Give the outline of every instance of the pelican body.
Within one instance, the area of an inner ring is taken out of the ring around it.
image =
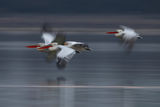
[[[46,32],[46,31],[42,33],[42,38],[44,41],[44,43],[39,43],[35,45],[25,46],[28,48],[36,48],[38,51],[47,53],[48,54],[47,57],[47,61],[51,61],[54,58],[56,58],[57,62],[57,67],[60,68],[64,68],[66,66],[67,62],[69,62],[72,57],[77,53],[79,53],[86,50],[90,50],[89,46],[86,44],[82,42],[69,41],[65,41],[65,37],[64,34],[60,33],[54,34],[56,33]]]
[[[137,39],[142,39],[142,38],[137,32],[136,33],[134,29],[124,26],[120,26],[121,29],[119,29],[114,32],[106,32],[109,34],[114,34],[115,36],[115,37],[119,38],[124,42],[122,43],[126,44],[128,49],[132,49],[132,48],[134,44]]]

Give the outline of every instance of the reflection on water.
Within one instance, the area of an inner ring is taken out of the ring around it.
[[[76,40],[88,42],[88,43],[93,49],[93,51],[89,53],[81,53],[81,55],[77,54],[64,70],[60,70],[56,67],[55,63],[46,63],[45,58],[45,54],[41,54],[34,50],[28,50],[22,47],[26,45],[31,43],[27,42],[32,40],[32,34],[27,37],[29,40],[25,41],[26,34],[24,37],[21,33],[21,37],[20,41],[4,42],[3,40],[0,44],[0,105],[4,107],[23,107],[52,107],[50,106],[59,107],[107,107],[105,106],[114,107],[135,107],[139,106],[152,107],[159,107],[160,105],[159,101],[160,97],[160,93],[159,88],[118,88],[114,87],[98,88],[89,87],[91,88],[83,87],[49,87],[52,86],[141,86],[139,87],[148,86],[159,86],[160,80],[160,62],[159,45],[160,37],[158,36],[146,36],[143,41],[137,41],[133,50],[131,54],[126,55],[122,47],[118,44],[116,39],[112,38],[107,38],[104,41],[105,35],[97,35],[74,36],[74,34],[67,36],[72,40]],[[47,86],[45,87],[31,87],[33,86]],[[35,34],[35,38],[39,39],[38,35]],[[3,85],[8,85],[12,87],[8,88]],[[6,36],[11,37],[11,34]],[[88,39],[91,37],[92,36],[92,39]],[[96,42],[97,36],[98,38]]]
[[[119,107],[123,107],[132,106],[130,107],[144,106],[148,107],[153,106],[158,106],[159,104],[159,90],[146,90],[136,89],[138,90],[132,89],[103,89],[99,88],[94,89],[90,88],[0,88],[1,95],[0,93],[1,99],[0,98],[1,104],[1,106],[5,106],[8,107],[11,105],[14,107],[18,107],[22,106],[26,107],[31,106],[38,106],[42,107],[44,106],[69,107],[73,107],[77,106],[79,107],[83,105],[84,107],[93,106],[93,107],[100,106],[105,107],[106,105],[108,106]]]
[[[48,79],[46,80],[46,84],[43,85],[46,85],[50,86],[59,85],[64,85],[66,80],[66,78],[62,76],[60,76],[55,79],[56,80]]]

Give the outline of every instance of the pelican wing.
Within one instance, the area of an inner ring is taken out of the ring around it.
[[[69,63],[69,61],[75,54],[76,53],[75,50],[71,49],[73,48],[68,48],[68,47],[60,45],[60,47],[59,45],[60,50],[57,54],[57,67],[60,69],[66,68],[65,67],[67,63],[68,61]]]
[[[124,33],[125,33],[129,35],[133,35],[137,34],[134,29],[131,28],[126,26],[121,25],[120,28],[123,29]]]
[[[51,43],[52,43],[52,40],[53,42],[56,36],[55,34],[51,34],[51,33],[44,32],[42,35],[42,39],[44,40],[46,46],[47,45]]]
[[[42,38],[45,42],[45,45],[47,45],[53,42],[57,42],[59,45],[63,45],[65,41],[65,35],[63,33],[59,32],[56,34],[51,32],[54,32],[52,31],[52,27],[47,23],[44,23],[42,27]]]
[[[57,33],[54,41],[52,42],[56,42],[60,45],[64,45],[66,39],[64,34],[59,32],[60,33]]]
[[[52,26],[48,23],[44,23],[42,26],[42,32],[54,32],[52,30]]]
[[[59,48],[62,49],[58,52],[57,57],[58,58],[63,59],[68,62],[75,54],[76,53],[74,49],[66,47],[67,46],[61,46],[63,45],[59,46]]]
[[[120,27],[123,29],[125,39],[127,40],[137,36],[140,34],[136,33],[134,29],[121,25]]]
[[[131,28],[123,25],[120,25],[120,27],[123,31],[128,30],[134,31],[135,30]]]
[[[52,28],[48,23],[44,23],[42,27],[42,38],[44,41],[46,46],[47,45],[51,43],[53,42],[51,41],[55,41],[53,40],[57,37],[56,36],[53,32],[52,34]]]

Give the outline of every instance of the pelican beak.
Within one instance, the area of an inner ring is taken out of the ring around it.
[[[47,49],[53,46],[44,46],[39,48],[37,48],[41,50],[42,49]]]
[[[108,34],[117,34],[119,32],[114,31],[116,32],[105,32]]]
[[[24,47],[31,48],[36,48],[41,46],[37,45],[29,45],[31,46],[26,46]]]

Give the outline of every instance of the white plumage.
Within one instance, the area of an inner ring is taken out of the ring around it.
[[[46,33],[46,32],[42,34],[42,38],[44,41],[46,46],[47,45],[49,44],[52,43],[52,40],[53,42],[56,36],[55,34]]]
[[[57,46],[61,49],[60,50],[57,54],[57,58],[63,59],[68,62],[76,53],[75,50],[74,50],[71,48],[66,47],[66,46],[59,45]]]
[[[82,51],[87,50],[89,51],[90,49],[88,45],[81,42],[70,41],[66,41],[65,38],[64,34],[60,33],[53,33],[51,32],[51,28],[47,28],[47,27],[45,24],[42,29],[42,37],[41,37],[44,41],[44,43],[39,43],[34,45],[26,46],[28,48],[36,48],[38,51],[47,53],[47,57],[46,57],[48,62],[51,62],[52,59],[56,59],[57,62],[56,63],[57,67],[60,68],[60,69],[65,67],[66,65],[72,58],[76,53],[80,53]]]
[[[135,32],[135,30],[131,28],[125,26],[121,26],[122,30],[123,28],[122,34],[123,32],[123,39],[126,41],[133,39],[137,39],[138,36],[139,38],[139,34]]]
[[[120,39],[127,48],[129,51],[133,48],[135,42],[139,37],[141,39],[143,37],[139,36],[140,35],[136,32],[135,31],[135,30],[131,28],[124,26],[120,26],[121,29],[119,29],[113,32],[106,32],[109,34],[115,34],[116,37],[120,38]]]

